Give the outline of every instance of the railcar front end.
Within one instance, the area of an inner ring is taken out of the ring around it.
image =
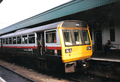
[[[65,72],[75,72],[77,68],[82,68],[87,66],[87,64],[86,59],[90,57],[91,57],[92,53],[92,45],[89,29],[88,25],[84,22],[80,21],[64,21],[62,25],[58,27],[59,31],[60,39],[61,46],[61,50],[62,60],[65,65]]]

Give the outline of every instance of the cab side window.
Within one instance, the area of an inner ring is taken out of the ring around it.
[[[56,43],[56,31],[49,31],[47,32],[46,33],[46,43]]]

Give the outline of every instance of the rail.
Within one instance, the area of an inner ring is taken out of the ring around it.
[[[0,65],[0,66],[9,71],[12,72],[17,75],[23,78],[24,79],[25,79],[30,82],[35,82],[35,81],[29,78],[18,73],[2,65]]]

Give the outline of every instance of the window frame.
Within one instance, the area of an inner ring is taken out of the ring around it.
[[[49,43],[57,43],[57,33],[55,32],[58,32],[54,29],[55,30],[49,30],[45,31],[45,39],[46,41],[44,42]],[[47,41],[47,34],[49,38],[49,34],[51,33],[51,39],[52,38],[50,42]],[[53,32],[55,34],[55,38],[54,40],[54,36],[52,36]]]
[[[6,38],[3,38],[2,40],[2,44],[5,45],[6,43]]]
[[[6,38],[6,44],[9,44],[9,38]]]
[[[26,35],[22,35],[21,38],[21,44],[25,44],[28,44],[28,34],[24,34]],[[24,43],[23,42],[23,36],[27,36],[25,38],[27,37],[27,43],[25,39],[24,42]],[[26,43],[25,43],[25,42],[26,42]]]
[[[28,34],[28,44],[35,44],[35,37],[35,33],[31,33],[33,34]],[[29,39],[30,37],[34,37],[34,43],[30,43]],[[34,35],[34,36],[30,36],[29,38],[29,35]]]
[[[1,37],[0,39],[0,47],[1,45]]]
[[[13,42],[12,37],[9,37],[8,42],[8,44],[13,44]]]
[[[73,46],[84,45],[91,45],[89,34],[87,28],[86,30],[82,29],[78,29],[78,31],[80,35],[79,37],[78,35],[80,44],[77,43],[75,39],[75,31],[77,30],[73,29],[62,29],[63,40],[65,45],[65,47]],[[69,39],[72,39],[68,41],[65,40],[66,38],[64,34],[65,32],[68,33],[69,31]],[[85,40],[84,33],[87,33],[87,38]],[[88,32],[85,32],[86,31]]]
[[[15,39],[16,43],[14,44],[17,44],[17,37],[15,35],[13,38],[13,45],[14,43],[14,38],[16,38],[16,41]]]
[[[22,44],[21,37],[21,35],[20,35],[16,37],[17,41],[16,45],[17,44]],[[20,37],[20,43],[18,43],[18,37]]]

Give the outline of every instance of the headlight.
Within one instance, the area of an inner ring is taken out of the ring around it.
[[[65,49],[65,53],[71,53],[72,51],[72,49]]]
[[[91,46],[87,46],[87,50],[91,50]]]

